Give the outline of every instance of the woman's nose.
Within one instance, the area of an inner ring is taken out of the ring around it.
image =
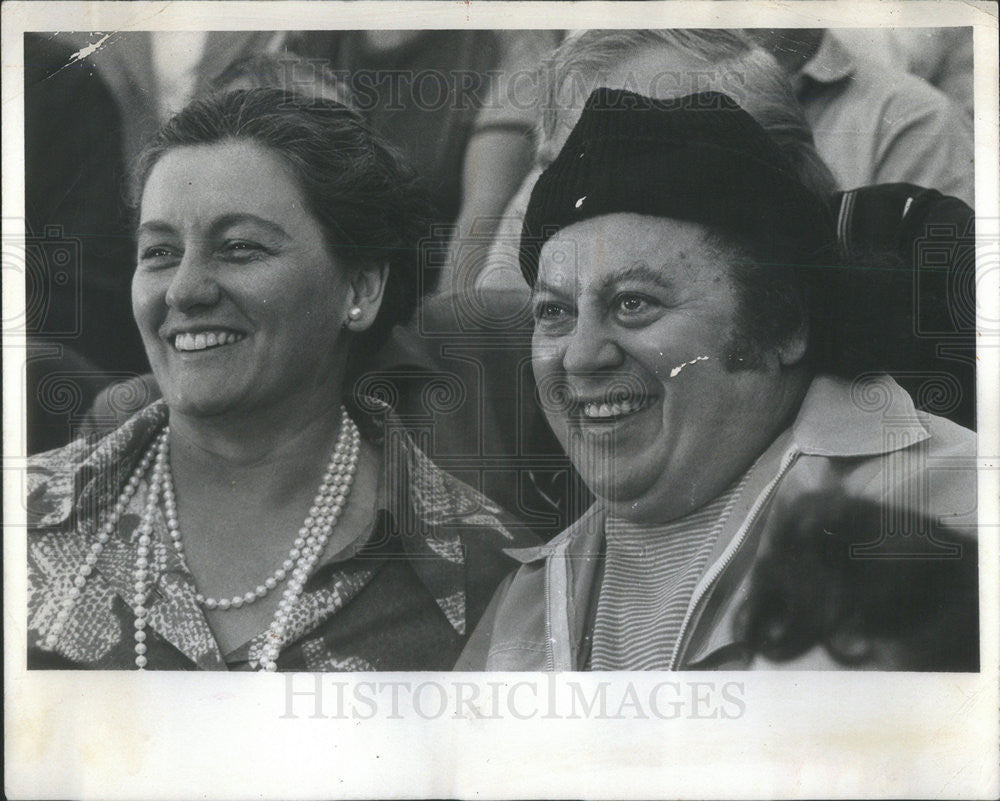
[[[188,311],[199,306],[212,306],[219,300],[220,290],[213,273],[203,256],[189,249],[184,254],[178,267],[172,278],[166,294],[167,305],[180,311]]]
[[[563,368],[568,373],[583,373],[618,367],[622,364],[623,355],[619,346],[603,325],[581,318],[577,322],[575,329],[565,340],[565,348],[562,355]]]

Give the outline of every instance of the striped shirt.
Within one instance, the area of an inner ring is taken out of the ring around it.
[[[718,498],[687,516],[664,525],[640,525],[609,517],[606,522],[606,552],[604,574],[597,605],[590,663],[590,670],[665,670],[669,667],[695,587],[705,572],[708,558],[746,482],[745,475]]]

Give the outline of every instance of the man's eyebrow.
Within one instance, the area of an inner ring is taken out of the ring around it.
[[[569,296],[573,294],[563,286],[551,285],[540,279],[537,279],[532,289],[532,297],[545,293],[557,296]]]
[[[602,290],[607,290],[618,284],[630,281],[639,281],[654,284],[664,289],[672,291],[676,289],[676,284],[666,276],[663,271],[652,268],[644,263],[637,263],[619,270],[603,279],[600,285]]]

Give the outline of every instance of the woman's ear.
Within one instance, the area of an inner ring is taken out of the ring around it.
[[[376,319],[382,300],[389,272],[388,263],[362,265],[357,268],[350,281],[350,290],[348,294],[348,307],[345,317],[344,327],[350,331],[359,332],[368,329]]]

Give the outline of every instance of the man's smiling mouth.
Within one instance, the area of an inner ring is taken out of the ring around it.
[[[617,399],[611,402],[605,401],[587,401],[574,404],[574,416],[583,421],[615,421],[643,411],[653,405],[656,397],[648,396],[634,396]]]
[[[175,349],[182,352],[201,351],[235,343],[245,338],[245,334],[222,330],[204,331],[196,333],[181,333],[173,336],[173,344]]]

